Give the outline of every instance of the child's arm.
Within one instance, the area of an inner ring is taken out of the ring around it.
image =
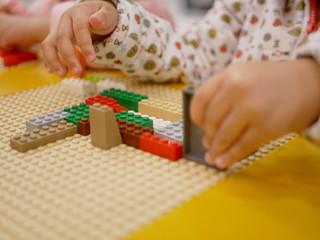
[[[152,15],[139,5],[131,1],[119,0],[117,8],[118,14],[110,3],[102,1],[90,1],[77,4],[65,13],[61,20],[61,23],[56,35],[49,36],[43,44],[45,63],[49,70],[57,72],[64,77],[66,69],[59,60],[58,51],[64,60],[71,69],[79,71],[80,66],[71,47],[73,40],[77,42],[88,61],[92,62],[96,56],[96,63],[120,69],[128,75],[135,76],[142,80],[166,81],[175,80],[182,77],[187,81],[189,77],[193,82],[198,83],[206,79],[211,75],[221,70],[230,60],[237,43],[237,35],[241,29],[241,23],[245,16],[245,10],[242,4],[236,4],[232,1],[216,1],[214,8],[206,15],[202,21],[191,27],[189,32],[182,36],[166,21]],[[94,48],[92,46],[90,33],[96,33],[102,36],[101,40],[95,41]],[[110,37],[102,37],[111,32],[113,32]],[[103,30],[100,34],[97,30]]]
[[[6,50],[20,46],[29,46],[43,41],[49,32],[49,17],[43,16],[24,16],[0,13],[0,23],[1,21],[0,28],[0,49],[4,49]]]

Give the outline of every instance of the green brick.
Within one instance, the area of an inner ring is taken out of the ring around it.
[[[145,126],[143,127],[148,127],[152,129],[153,129],[153,120],[150,119],[150,118],[139,116],[141,115],[136,115],[132,113],[129,113],[125,111],[121,111],[123,112],[117,113],[114,115],[120,120],[125,120],[125,121],[140,125]]]
[[[111,88],[111,89],[103,91],[100,95],[105,96],[116,99],[117,100],[119,104],[128,109],[131,110],[138,112],[138,103],[143,100],[146,99],[148,99],[148,96],[137,94],[136,94],[132,92],[128,92],[123,90]]]
[[[83,79],[90,81],[94,83],[96,83],[100,81],[105,80],[105,78],[99,77],[98,76],[88,75],[89,76],[85,76]]]
[[[78,125],[78,122],[84,118],[89,118],[89,106],[83,103],[79,104],[81,105],[75,105],[70,108],[64,108],[66,109],[62,110],[71,114],[66,118],[64,119],[68,122],[70,122],[76,125]]]

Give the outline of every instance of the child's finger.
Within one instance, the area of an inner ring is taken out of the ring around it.
[[[212,141],[219,125],[223,122],[225,118],[231,110],[233,106],[233,97],[232,95],[227,93],[228,89],[226,87],[222,86],[219,91],[213,99],[209,104],[205,112],[204,128],[205,132],[205,142],[207,146],[211,146],[212,145]]]
[[[77,44],[81,50],[81,52],[84,56],[88,62],[93,62],[96,56],[94,50],[90,31],[90,27],[88,22],[89,14],[88,15],[80,14],[80,12],[74,16],[72,21],[73,23],[73,30],[75,39],[77,43]]]
[[[81,73],[82,69],[78,59],[77,59],[75,51],[73,45],[73,39],[74,35],[72,27],[72,22],[70,18],[65,18],[63,22],[63,25],[60,24],[56,35],[56,40],[57,48],[62,58],[65,62],[74,75],[77,75]]]
[[[260,145],[261,143],[260,139],[260,134],[258,130],[254,128],[250,128],[245,131],[245,132],[239,139],[228,151],[214,159],[214,165],[221,169],[224,169],[228,167],[234,163],[234,162],[239,161],[246,157],[256,150]]]
[[[93,33],[101,36],[106,35],[113,31],[117,23],[117,13],[113,6],[111,11],[109,6],[103,6],[95,13],[89,17],[89,23],[91,28],[91,32]]]
[[[245,131],[249,124],[246,115],[245,115],[237,108],[233,108],[217,129],[215,134],[213,138],[212,144],[208,146],[210,146],[209,152],[212,158],[213,158],[228,150],[239,138]]]
[[[66,73],[66,69],[64,65],[60,62],[56,47],[55,45],[54,36],[48,36],[47,38],[42,44],[43,60],[45,65],[49,71],[54,71],[61,77],[63,77]]]
[[[224,82],[220,80],[219,75],[219,74],[204,82],[199,89],[197,89],[191,102],[190,109],[190,116],[193,122],[199,126],[204,128],[205,116],[208,106],[210,102],[218,91],[223,83]]]

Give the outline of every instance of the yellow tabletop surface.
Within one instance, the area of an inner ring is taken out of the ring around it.
[[[169,213],[132,236],[130,240],[141,239],[182,239],[186,240],[207,239],[320,239],[320,230],[319,226],[320,214],[320,149],[301,138],[297,137],[284,146],[244,169],[239,173],[230,177],[183,205]],[[60,81],[56,75],[49,75],[39,63],[32,63],[0,72],[0,96]],[[176,84],[173,88],[180,88]]]

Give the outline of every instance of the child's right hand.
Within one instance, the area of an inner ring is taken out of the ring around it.
[[[65,76],[67,72],[66,66],[60,61],[63,61],[73,73],[74,75],[78,75],[83,70],[76,56],[73,45],[78,45],[87,61],[90,63],[94,61],[96,57],[92,42],[92,35],[104,36],[112,33],[116,26],[118,21],[117,9],[110,3],[105,1],[90,1],[86,2],[82,2],[75,5],[65,12],[61,18],[60,23],[56,32],[49,35],[42,44],[42,49],[44,57],[44,63],[49,73],[56,72],[61,77]]]

